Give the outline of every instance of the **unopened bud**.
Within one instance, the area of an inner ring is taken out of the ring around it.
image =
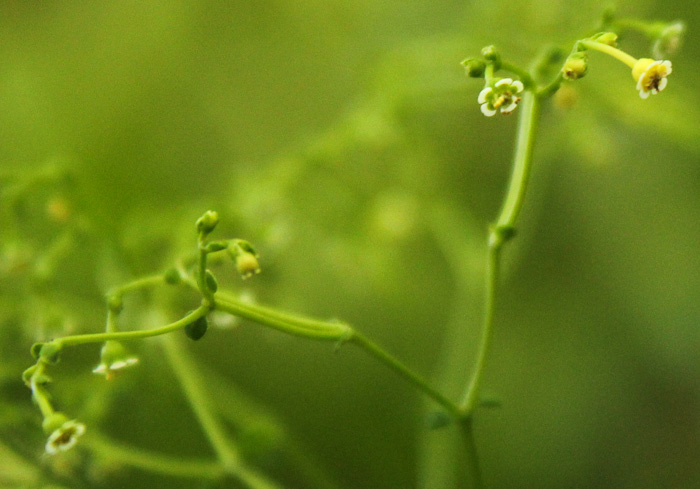
[[[212,232],[215,228],[219,221],[218,213],[214,211],[208,210],[198,219],[196,223],[197,231],[201,234],[207,235]]]
[[[486,66],[485,62],[479,59],[473,58],[462,60],[461,64],[464,66],[467,76],[474,78],[481,78],[484,76],[485,66]]]
[[[577,52],[570,55],[567,59],[562,69],[563,78],[567,80],[575,80],[585,76],[587,69],[587,56],[585,52]]]

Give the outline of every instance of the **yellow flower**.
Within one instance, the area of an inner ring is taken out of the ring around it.
[[[667,77],[672,71],[672,65],[670,61],[660,61],[649,58],[640,58],[634,65],[632,69],[632,76],[638,82],[636,87],[640,94],[640,98],[647,99],[650,93],[656,94],[665,88],[667,84]]]

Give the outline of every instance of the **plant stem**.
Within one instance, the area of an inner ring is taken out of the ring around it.
[[[129,331],[121,332],[111,332],[68,336],[53,340],[61,346],[66,346],[91,343],[102,342],[110,340],[126,341],[151,337],[162,335],[175,331],[184,327],[210,312],[210,305],[202,305],[179,320],[162,327],[148,330]]]
[[[90,436],[85,438],[85,442],[91,450],[113,463],[127,465],[137,468],[174,477],[205,479],[216,479],[221,477],[225,474],[219,462],[214,461],[183,459],[163,454],[153,452],[134,447],[121,445],[96,434],[92,429]]]
[[[206,436],[210,442],[219,460],[226,469],[235,472],[241,465],[241,459],[237,449],[228,442],[222,426],[212,413],[210,401],[202,387],[204,383],[194,363],[187,352],[182,347],[176,338],[169,336],[163,337],[163,343],[167,359],[181,386]]]
[[[581,40],[581,44],[588,49],[596,50],[602,52],[611,56],[626,64],[631,68],[633,68],[638,59],[614,47],[598,42],[586,40]]]
[[[527,90],[523,97],[518,127],[515,149],[513,168],[507,193],[501,210],[496,222],[489,231],[486,268],[485,304],[481,344],[478,353],[475,369],[465,392],[460,408],[464,417],[470,417],[478,403],[478,395],[491,339],[501,252],[502,245],[514,236],[514,226],[522,207],[530,174],[532,157],[539,110],[539,97]]]
[[[237,478],[251,489],[280,489],[280,486],[255,470],[245,465],[236,447],[230,443],[223,427],[219,420],[213,415],[212,402],[203,386],[206,385],[195,363],[177,339],[172,336],[165,336],[163,342],[168,362],[179,381],[184,393],[194,412],[219,461],[225,472]]]
[[[442,406],[452,415],[459,416],[461,412],[456,405],[432,387],[419,375],[414,372],[404,364],[366,337],[345,324],[334,322],[326,322],[290,315],[257,305],[246,304],[228,295],[217,291],[216,297],[216,309],[225,312],[242,317],[285,333],[310,339],[336,341],[340,344],[344,342],[352,342],[392,369]]]
[[[471,489],[481,489],[483,486],[482,476],[479,463],[478,454],[473,432],[472,419],[471,417],[467,418],[463,418],[460,423],[460,428],[462,432],[462,438],[465,445],[467,468],[468,466],[468,476]]]
[[[120,296],[137,290],[160,285],[165,283],[163,275],[160,274],[137,279],[124,285],[113,289],[108,294],[108,296]]]

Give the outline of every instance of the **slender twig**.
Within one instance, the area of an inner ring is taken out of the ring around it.
[[[529,179],[539,108],[539,97],[527,90],[524,95],[520,115],[515,150],[514,163],[509,185],[502,208],[495,223],[490,229],[488,242],[484,313],[481,342],[474,371],[464,394],[460,409],[465,417],[470,417],[478,403],[478,396],[492,334],[492,326],[494,316],[501,247],[514,235],[514,227],[522,207]]]

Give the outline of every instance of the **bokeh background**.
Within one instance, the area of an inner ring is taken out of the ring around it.
[[[213,456],[155,339],[133,345],[141,365],[108,384],[90,373],[99,356],[97,347],[74,348],[55,371],[52,390],[62,410],[89,422],[85,443],[65,457],[45,458],[39,416],[19,375],[33,362],[27,351],[34,341],[72,332],[98,332],[104,323],[103,295],[109,288],[136,277],[161,271],[195,245],[193,222],[205,209],[216,209],[223,219],[217,237],[244,237],[258,246],[264,273],[243,283],[226,264],[215,271],[224,286],[258,302],[320,318],[347,320],[457,399],[473,364],[481,317],[484,244],[488,222],[496,216],[508,177],[516,117],[483,118],[476,102],[481,82],[465,78],[460,61],[495,43],[508,59],[525,66],[547,43],[567,46],[600,23],[601,2],[556,0],[467,2],[337,1],[0,2],[0,237],[0,486],[5,487],[213,487],[203,482],[176,478],[114,462],[88,438],[97,431],[115,442],[179,456]],[[694,0],[630,0],[618,6],[620,16],[686,21],[689,30],[665,92],[642,102],[624,65],[593,53],[588,75],[543,109],[534,172],[517,239],[507,249],[485,389],[501,406],[478,411],[474,427],[486,488],[700,488],[700,128],[698,6]],[[210,380],[205,384],[231,418],[232,439],[255,466],[286,487],[389,488],[459,488],[461,448],[451,428],[428,432],[425,417],[436,406],[360,350],[288,337],[242,321],[231,329],[215,328],[199,342],[186,345]],[[127,304],[129,327],[151,327],[196,305],[196,298],[165,293],[139,296]],[[649,42],[630,34],[620,45],[637,57],[648,56]],[[279,438],[293,439],[302,464],[282,448]],[[214,487],[240,487],[231,479]]]

